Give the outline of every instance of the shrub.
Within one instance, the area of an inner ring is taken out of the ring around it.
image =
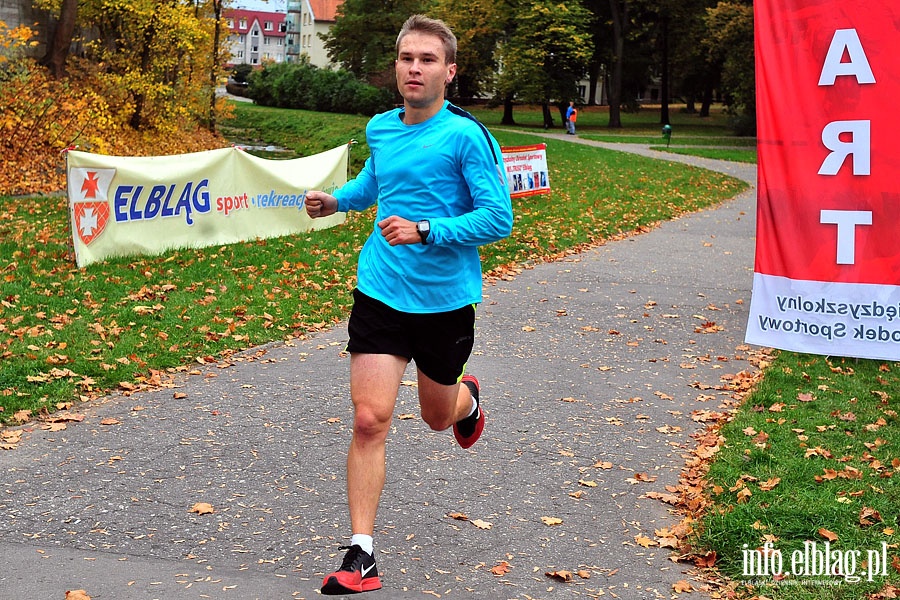
[[[241,63],[233,66],[226,82],[225,88],[227,93],[232,95],[245,97],[247,96],[248,78],[253,71],[253,67],[246,63]]]
[[[284,63],[267,65],[261,70],[253,72],[249,77],[249,86],[245,94],[259,105],[338,113],[372,115],[391,108],[393,104],[393,93],[358,81],[352,74],[344,70],[334,71],[309,64],[308,60],[300,63]]]
[[[247,83],[249,76],[253,71],[252,65],[244,63],[233,66],[231,77],[236,83]]]
[[[247,96],[247,87],[246,83],[233,82],[229,80],[226,84],[225,87],[227,93],[234,96],[240,96],[244,97]]]
[[[756,121],[755,114],[732,114],[729,120],[729,128],[738,136],[755,136],[757,132],[756,129]]]

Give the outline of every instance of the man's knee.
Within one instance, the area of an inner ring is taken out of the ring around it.
[[[447,429],[453,425],[453,421],[450,419],[445,417],[443,418],[427,418],[427,419],[423,417],[427,425],[434,431],[443,431]]]
[[[434,431],[444,431],[453,425],[453,415],[451,412],[444,410],[438,410],[422,405],[422,417],[426,424]]]
[[[379,411],[365,404],[361,404],[356,406],[354,418],[354,434],[368,438],[386,438],[392,418],[392,414],[384,411]]]

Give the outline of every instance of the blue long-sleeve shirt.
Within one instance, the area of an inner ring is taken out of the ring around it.
[[[422,123],[407,125],[401,120],[402,108],[374,116],[367,125],[366,136],[371,153],[359,175],[335,192],[339,211],[363,210],[378,202],[376,222],[360,254],[357,285],[360,291],[400,311],[415,313],[443,312],[482,302],[482,274],[478,247],[501,239],[511,234],[513,215],[499,145],[483,126],[467,113],[445,101],[443,108],[433,117]],[[389,246],[376,223],[393,215],[413,221],[429,219],[431,232],[427,244]]]

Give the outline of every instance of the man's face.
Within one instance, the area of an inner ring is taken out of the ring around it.
[[[398,89],[407,106],[414,108],[427,108],[443,102],[445,86],[451,82],[456,70],[456,63],[447,63],[443,45],[438,37],[417,32],[411,32],[404,36],[400,43],[395,67]]]

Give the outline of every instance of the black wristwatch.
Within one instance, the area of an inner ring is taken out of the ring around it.
[[[422,244],[428,244],[427,239],[430,233],[430,222],[427,220],[419,220],[416,225],[416,229],[420,236]]]

